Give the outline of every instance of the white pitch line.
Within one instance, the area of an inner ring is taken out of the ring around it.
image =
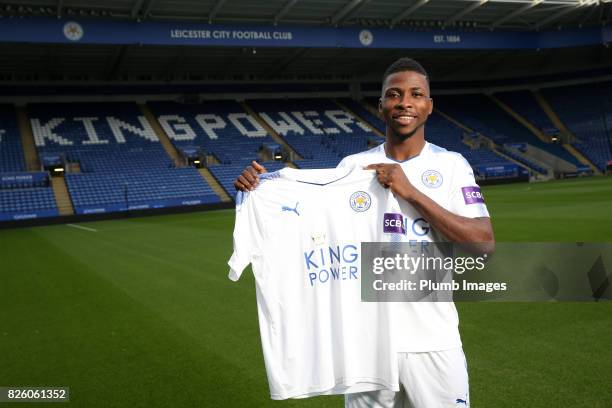
[[[78,225],[74,224],[66,224],[67,226],[71,227],[88,231],[93,232],[98,232],[98,230],[91,228]]]

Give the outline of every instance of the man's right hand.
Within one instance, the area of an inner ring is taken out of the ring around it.
[[[264,167],[255,161],[253,161],[252,164],[244,169],[240,176],[238,176],[234,183],[235,188],[240,191],[244,191],[244,192],[253,190],[259,183],[259,174],[265,173],[268,171]]]

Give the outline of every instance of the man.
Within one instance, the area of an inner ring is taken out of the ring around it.
[[[492,227],[486,208],[476,185],[471,168],[462,156],[425,141],[425,124],[433,109],[427,73],[419,63],[409,58],[401,58],[392,64],[384,74],[382,92],[378,108],[386,127],[385,143],[373,149],[344,158],[338,167],[359,165],[374,170],[381,185],[391,190],[403,206],[403,211],[413,222],[413,232],[428,241],[444,240],[469,245],[480,252],[491,253],[494,249],[494,239]],[[346,406],[351,408],[380,407],[405,407],[420,408],[443,407],[469,407],[469,393],[467,367],[459,336],[457,314],[453,303],[446,302],[406,303],[394,305],[398,311],[398,360],[402,392],[378,391],[345,395]],[[259,175],[267,170],[254,161],[235,181],[235,188],[244,191],[253,190],[259,182]],[[425,223],[418,232],[414,227],[418,219]]]

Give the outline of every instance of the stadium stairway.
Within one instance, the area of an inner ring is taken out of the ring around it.
[[[572,134],[569,130],[560,119],[556,113],[548,103],[543,96],[539,91],[533,91],[534,96],[536,100],[539,105],[549,118],[554,125],[558,129],[567,134]]]
[[[539,171],[534,167],[522,162],[515,157],[511,156],[501,148],[496,147],[492,149],[497,154],[512,162],[525,169],[531,174],[536,175],[536,178],[540,180],[544,175],[544,180],[551,178],[547,172],[543,172]]]
[[[204,168],[199,168],[198,171],[199,173],[206,182],[221,199],[222,202],[231,202],[232,200],[231,198],[225,191],[219,183],[213,176],[208,169]]]
[[[355,110],[351,109],[346,105],[342,103],[336,99],[333,99],[333,102],[346,112],[348,112],[370,128],[374,133],[382,138],[385,138],[385,135],[379,130],[360,115]]]
[[[493,95],[487,95],[491,100],[529,130],[544,143],[550,143],[547,137],[540,130],[521,115],[515,111],[509,106]],[[561,146],[575,157],[579,162],[590,167],[594,172],[596,167],[580,153],[568,143],[566,143]],[[538,161],[533,157],[529,157],[533,161]]]
[[[372,114],[376,116],[380,115],[379,114],[377,108],[369,103],[365,100],[362,101],[362,106],[366,109]]]
[[[603,174],[590,160],[570,144],[568,143],[563,145],[566,150],[567,150],[582,163],[590,167],[593,172],[593,174],[597,174],[598,175]]]
[[[74,210],[67,187],[65,181],[64,177],[50,177],[52,187],[55,198],[57,208],[60,216],[69,215],[74,215]]]
[[[488,141],[491,149],[497,154],[503,157],[509,161],[516,164],[521,167],[533,174],[544,174],[548,177],[547,173],[543,173],[534,167],[530,166],[526,163],[524,163],[516,158],[504,153],[502,148],[498,145],[490,138],[485,135],[479,133],[482,137]],[[467,132],[471,133],[475,132],[473,130],[465,125],[454,118],[434,107],[434,109],[437,113],[446,119]],[[464,143],[469,144],[464,141]]]
[[[41,169],[40,162],[37,150],[35,146],[34,138],[29,118],[24,107],[17,107],[16,109],[18,118],[18,122],[21,138],[24,156],[26,161],[26,166],[28,171],[40,171]]]
[[[170,140],[162,128],[158,121],[156,117],[146,105],[139,105],[140,110],[147,120],[151,126],[158,138],[162,146],[167,153],[173,161],[176,167],[184,167],[184,163],[175,147]]]
[[[565,134],[570,135],[571,139],[575,139],[575,135],[568,129],[544,97],[539,91],[534,91],[533,93],[536,100],[542,109],[546,114],[554,125]],[[567,150],[582,163],[589,166],[595,175],[600,175],[603,173],[594,164],[581,153],[568,143],[566,143],[562,146]]]
[[[267,132],[275,142],[279,144],[285,149],[290,152],[290,161],[299,160],[303,159],[286,141],[283,137],[276,132],[263,118],[244,101],[238,101],[242,108],[258,122]]]
[[[510,115],[516,120],[524,126],[530,131],[538,138],[545,143],[549,143],[549,142],[543,133],[527,120],[522,116],[515,111],[510,107],[496,97],[489,94],[485,95],[490,99],[502,109]]]
[[[452,117],[445,113],[434,107],[434,111],[446,119],[462,129],[470,133],[474,132],[473,131],[472,129],[466,126]]]

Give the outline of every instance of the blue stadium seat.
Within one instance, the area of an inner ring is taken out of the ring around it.
[[[600,170],[605,171],[607,162],[612,161],[612,153],[610,147],[612,136],[612,103],[610,95],[612,95],[612,82],[603,82],[601,83],[588,84],[542,89],[542,94],[562,121],[577,138],[572,145],[594,163]],[[588,95],[577,102],[577,95]]]
[[[26,171],[26,168],[20,134],[15,110],[13,106],[4,104],[0,106],[0,173],[5,172],[17,172]]]
[[[237,160],[234,164],[228,165],[209,166],[209,169],[212,174],[231,197],[235,199],[236,193],[233,183],[236,178],[243,170],[246,166],[250,165],[251,161],[247,160],[241,162]],[[264,162],[263,164],[268,172],[271,172],[279,170],[286,166],[281,162]]]
[[[578,160],[560,145],[543,142],[524,126],[484,95],[480,94],[470,94],[468,95],[449,95],[437,96],[435,100],[436,106],[442,111],[455,118],[475,131],[484,134],[500,145],[511,143],[524,142],[532,145],[577,166],[582,165]],[[534,170],[539,171],[536,167],[530,165]]]
[[[558,130],[545,113],[537,102],[532,92],[525,90],[520,91],[504,92],[494,94],[496,97],[540,130],[546,134],[554,133],[558,133]]]
[[[117,211],[133,208],[151,208],[220,202],[219,198],[194,168],[175,168],[171,160],[161,145],[156,135],[136,105],[131,103],[93,103],[89,104],[36,104],[28,107],[37,146],[40,152],[63,152],[69,161],[79,163],[82,173],[67,173],[66,180],[76,213],[84,213],[102,210],[106,212]]]
[[[266,99],[246,101],[269,125],[277,131],[298,154],[305,159],[294,162],[301,168],[324,168],[335,167],[344,156],[367,150],[368,141],[374,134],[369,127],[328,99],[290,99],[286,100]]]

